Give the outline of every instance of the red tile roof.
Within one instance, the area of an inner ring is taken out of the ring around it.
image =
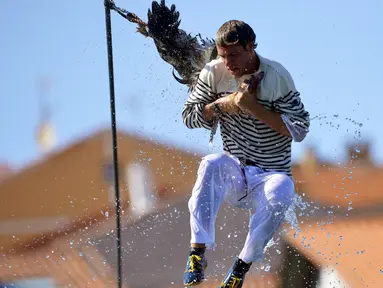
[[[107,232],[115,225],[114,209],[110,208],[108,217],[103,214],[84,217],[68,226],[52,232],[33,238],[26,242],[20,243],[7,253],[0,254],[0,282],[8,282],[13,280],[40,277],[46,277],[53,278],[58,286],[70,287],[117,287],[115,271],[105,262],[102,256],[95,248],[90,245],[85,245],[93,236]],[[122,221],[128,221],[126,213],[122,213]],[[84,244],[80,250],[79,245]]]
[[[298,248],[301,254],[312,261],[315,266],[322,267],[334,267],[349,286],[354,288],[363,287],[383,287],[383,250],[382,246],[383,238],[383,216],[377,217],[362,217],[350,219],[336,220],[331,224],[319,225],[316,223],[307,223],[301,226],[302,232],[297,234],[295,238],[292,233],[285,238],[290,244]]]
[[[383,204],[383,194],[381,190],[381,186],[383,177],[383,169],[374,167],[352,166],[347,166],[341,167],[317,167],[313,170],[306,169],[303,167],[294,168],[294,177],[296,181],[297,190],[300,194],[305,193],[305,198],[309,200],[329,206],[334,205],[346,208],[350,205],[354,208],[360,208],[369,206],[373,204]]]
[[[18,279],[25,279],[39,277],[46,277],[53,278],[59,287],[98,287],[102,288],[107,287],[116,287],[114,271],[106,265],[102,264],[102,270],[90,269],[102,260],[96,251],[90,251],[91,248],[87,248],[87,257],[93,255],[92,259],[87,259],[79,253],[79,250],[57,241],[41,250],[27,252],[20,255],[8,256],[3,255],[0,259],[0,281],[6,283]]]

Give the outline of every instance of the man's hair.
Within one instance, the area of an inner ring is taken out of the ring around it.
[[[216,44],[221,47],[225,47],[236,44],[241,44],[245,49],[248,43],[254,43],[255,47],[257,46],[255,42],[256,38],[256,35],[252,28],[246,23],[244,21],[236,20],[229,20],[222,25],[218,30],[216,34]]]

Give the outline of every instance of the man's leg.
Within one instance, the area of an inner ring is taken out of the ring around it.
[[[231,287],[238,288],[242,287],[246,273],[249,271],[252,262],[262,260],[264,256],[263,251],[266,246],[280,226],[284,219],[287,210],[292,203],[294,195],[294,185],[291,179],[286,175],[278,173],[271,174],[267,173],[258,176],[260,181],[256,181],[261,185],[257,185],[256,191],[253,191],[257,205],[255,213],[251,215],[248,234],[243,248],[239,256],[236,260],[224,279],[220,287]]]
[[[244,190],[244,179],[238,162],[233,157],[223,154],[214,154],[204,157],[199,167],[197,179],[188,203],[190,214],[191,240],[191,246],[184,276],[184,285],[196,285],[200,283],[204,280],[204,269],[207,265],[206,259],[204,255],[205,247],[209,249],[215,248],[215,222],[220,207],[222,203],[228,195],[242,194]]]
[[[258,207],[250,219],[249,230],[246,241],[239,257],[245,262],[249,263],[262,260],[264,256],[263,253],[264,249],[284,220],[286,212],[292,203],[294,198],[294,182],[285,174],[276,173],[274,174],[267,174],[261,187],[261,193],[257,194],[257,202]]]

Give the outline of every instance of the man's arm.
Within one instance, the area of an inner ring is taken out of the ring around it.
[[[218,113],[236,114],[240,112],[240,109],[236,103],[236,96],[239,92],[234,92],[234,93],[224,96],[205,106],[204,113],[205,118],[208,122],[209,121],[213,119],[215,115],[215,109],[218,109]],[[214,106],[216,107],[214,110]]]
[[[238,106],[269,126],[269,127],[283,135],[293,138],[297,142],[301,142],[306,137],[310,123],[309,115],[300,99],[300,94],[296,89],[291,77],[287,71],[287,76],[277,76],[276,87],[275,86],[276,91],[274,101],[274,105],[275,111],[268,110],[259,103],[256,99],[256,95],[251,94],[248,92],[238,95],[236,102]]]
[[[193,91],[191,92],[182,112],[182,118],[184,123],[187,127],[191,129],[198,128],[205,128],[211,130],[213,127],[213,112],[211,103],[215,101],[217,98],[215,91],[214,77],[211,66],[206,65],[200,73],[199,78],[195,87]]]
[[[276,112],[280,114],[282,119],[290,133],[292,138],[297,142],[301,142],[306,136],[309,131],[310,121],[310,115],[308,111],[306,111],[305,107],[301,99],[299,91],[298,92],[296,88],[292,78],[287,71],[286,75],[279,77],[279,82],[277,86],[277,91],[276,96],[274,100],[274,108]]]
[[[205,120],[209,122],[213,120],[214,116],[214,112],[213,108],[214,102],[212,103],[207,104],[204,108],[204,112],[203,112]]]
[[[290,132],[280,114],[270,110],[268,110],[261,105],[261,104],[256,101],[254,101],[253,105],[246,109],[248,112],[259,120],[263,122],[267,125],[272,129],[283,135],[290,137],[292,137],[291,133]]]

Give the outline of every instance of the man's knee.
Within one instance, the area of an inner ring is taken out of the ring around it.
[[[295,186],[294,188],[294,183],[290,177],[285,174],[281,173],[277,173],[272,176],[269,181],[267,181],[265,189],[269,191],[272,202],[288,206],[292,204],[294,197],[295,191],[294,193]]]
[[[216,153],[214,154],[209,154],[203,157],[200,166],[209,169],[213,169],[225,167],[230,167],[234,165],[235,163],[235,159],[231,156],[225,153]]]

